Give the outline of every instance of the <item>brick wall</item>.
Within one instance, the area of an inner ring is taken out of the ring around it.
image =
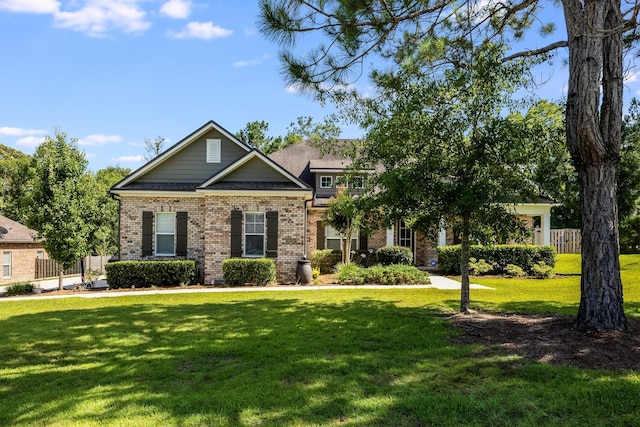
[[[35,278],[35,261],[38,251],[44,251],[42,245],[38,243],[2,243],[0,246],[0,258],[4,252],[8,251],[12,253],[11,277],[7,278],[3,278],[2,270],[0,268],[0,284],[6,284],[24,281],[33,281]],[[47,256],[45,251],[45,257]]]
[[[200,197],[145,197],[123,196],[121,200],[121,214],[120,233],[121,251],[120,258],[124,260],[153,259],[174,259],[178,257],[142,256],[142,211],[163,212],[173,212],[184,211],[188,213],[187,242],[187,258],[197,260],[204,271],[204,284],[219,283],[222,279],[222,261],[230,257],[230,214],[233,209],[258,212],[278,211],[278,257],[274,259],[277,270],[277,281],[285,283],[295,282],[297,263],[304,253],[304,196],[211,196]]]

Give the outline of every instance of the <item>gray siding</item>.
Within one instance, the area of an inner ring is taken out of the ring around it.
[[[337,191],[337,180],[340,180],[342,185],[344,185],[344,174],[340,173],[322,172],[316,172],[315,175],[315,182],[316,196],[324,198],[336,195]],[[320,176],[329,176],[333,177],[333,182],[334,188],[320,188]],[[361,194],[365,191],[362,189],[358,189],[348,188],[347,191],[348,194]]]
[[[147,183],[201,183],[247,154],[245,150],[216,131],[212,131],[188,145],[168,159],[136,180],[136,182]],[[206,141],[208,139],[221,139],[221,163],[206,163]]]
[[[248,162],[232,172],[222,179],[225,181],[238,182],[281,182],[289,180],[264,161],[258,158],[253,158]]]

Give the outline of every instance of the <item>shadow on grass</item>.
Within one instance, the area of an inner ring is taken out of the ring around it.
[[[479,358],[472,347],[461,347],[448,340],[452,331],[439,312],[426,308],[401,308],[392,303],[366,299],[334,304],[293,299],[258,299],[226,303],[136,304],[17,315],[0,322],[2,366],[0,370],[0,425],[253,425],[340,425],[507,424],[519,419],[524,424],[575,424],[616,416],[623,424],[640,416],[636,398],[640,384],[624,374],[589,372],[511,360],[506,366],[503,359]],[[582,409],[597,401],[588,412],[575,406],[580,400]]]

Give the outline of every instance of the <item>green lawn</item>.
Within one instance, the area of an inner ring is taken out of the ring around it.
[[[543,365],[512,356],[490,356],[480,348],[455,345],[449,339],[455,332],[443,317],[458,307],[459,292],[427,289],[392,289],[386,290],[346,289],[340,290],[239,293],[152,295],[115,298],[2,301],[0,308],[0,425],[50,426],[282,426],[334,425],[338,426],[495,425],[577,425],[636,425],[640,417],[640,374],[632,371],[600,371]],[[477,279],[497,290],[472,290],[473,307],[506,311],[576,313],[578,298],[579,276],[568,276],[551,280]],[[640,256],[623,259],[626,309],[629,316],[640,316]]]

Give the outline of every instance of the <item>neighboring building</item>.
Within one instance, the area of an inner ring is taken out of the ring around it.
[[[347,187],[348,191],[357,194],[363,190],[368,170],[358,171],[349,182],[343,177],[351,162],[333,155],[323,155],[308,142],[299,143],[267,156],[245,144],[215,122],[210,121],[113,186],[110,191],[120,202],[120,258],[125,260],[192,259],[198,260],[204,283],[220,283],[222,279],[222,260],[232,257],[270,257],[276,262],[278,282],[294,282],[298,260],[319,248],[340,248],[337,232],[322,223],[322,215],[331,197],[339,187]],[[430,267],[436,258],[435,245],[422,235],[408,228],[401,221],[389,230],[379,230],[368,236],[354,232],[354,249],[376,249],[383,246],[395,244],[413,248],[416,266]],[[550,203],[518,206],[518,213],[530,218],[535,215],[542,231],[542,243],[548,244]],[[453,244],[453,234],[442,231],[438,245]]]
[[[2,256],[2,273],[0,276],[0,284],[6,284],[24,281],[34,280],[36,277],[36,258],[46,258],[47,255],[41,242],[35,240],[36,232],[17,222],[0,215],[0,252]]]

